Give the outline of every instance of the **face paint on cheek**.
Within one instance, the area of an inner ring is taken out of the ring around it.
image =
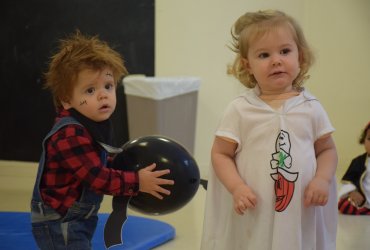
[[[80,106],[85,105],[83,104],[87,104],[87,102],[88,101],[84,100],[80,102]]]

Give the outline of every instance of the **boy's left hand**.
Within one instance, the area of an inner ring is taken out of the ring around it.
[[[328,200],[329,190],[329,185],[330,183],[326,180],[322,178],[315,176],[309,183],[305,190],[304,195],[304,205],[307,207],[311,205],[316,206],[325,206]]]

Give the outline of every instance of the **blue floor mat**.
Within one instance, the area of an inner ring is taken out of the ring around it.
[[[116,250],[120,249],[125,250],[147,250],[158,246],[174,238],[175,236],[175,229],[167,223],[152,219],[135,216],[129,216],[123,227],[122,233],[123,245],[112,246],[109,250]],[[23,212],[0,212],[0,249],[13,250],[32,250],[37,248],[31,233],[30,214]],[[100,250],[105,249],[104,240],[104,226],[109,214],[99,214],[99,222],[92,242],[94,250]]]

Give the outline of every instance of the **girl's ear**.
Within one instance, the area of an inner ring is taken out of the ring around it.
[[[251,70],[248,60],[245,58],[241,58],[241,62],[244,69],[246,69],[246,70],[250,75],[251,73],[250,69]]]

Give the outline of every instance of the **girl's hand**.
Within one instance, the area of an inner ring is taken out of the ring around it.
[[[154,163],[138,171],[139,179],[139,191],[151,194],[159,199],[163,199],[163,196],[160,194],[170,195],[170,191],[160,186],[161,185],[173,185],[175,181],[162,178],[158,178],[162,176],[170,173],[170,170],[168,169],[163,170],[153,171],[157,165]]]
[[[326,180],[317,176],[315,176],[309,183],[305,190],[304,197],[304,205],[307,207],[311,205],[316,206],[323,206],[327,204],[329,193],[329,185],[330,183]]]
[[[234,209],[239,215],[243,215],[245,211],[249,208],[255,208],[256,204],[257,204],[257,200],[256,196],[250,187],[245,184],[241,184],[234,189],[232,193],[233,197],[234,205]]]
[[[349,193],[348,201],[353,205],[353,206],[358,207],[362,205],[365,200],[361,193],[356,190]]]

